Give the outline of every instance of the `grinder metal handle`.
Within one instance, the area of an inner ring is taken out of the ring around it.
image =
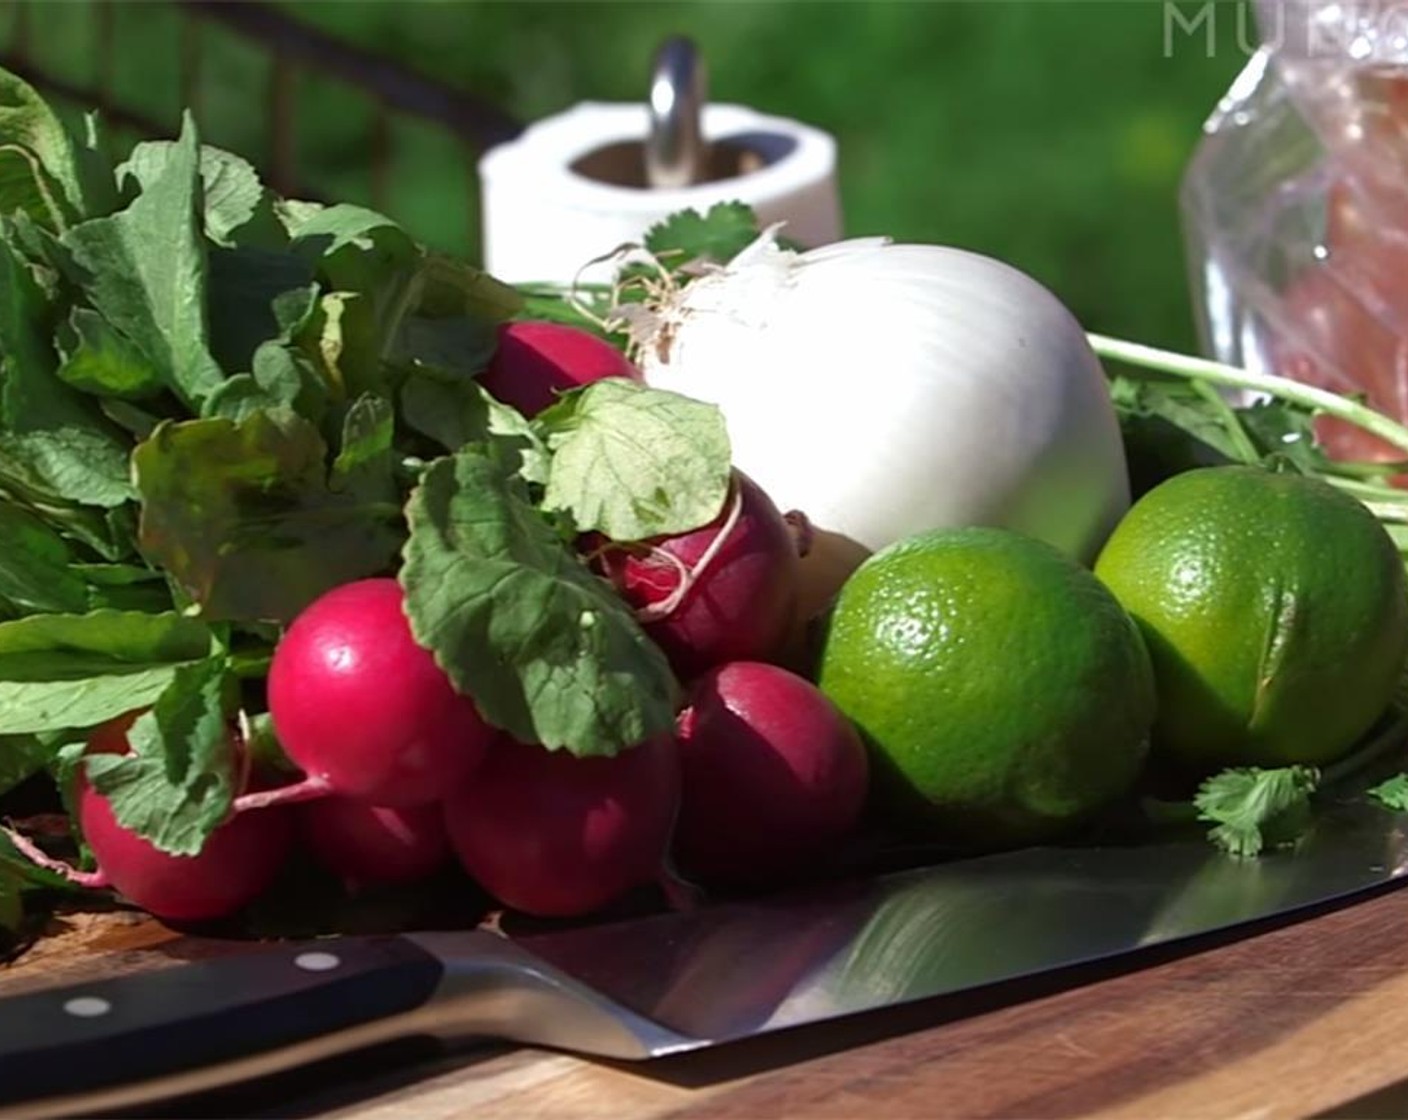
[[[647,186],[656,189],[671,189],[689,186],[702,180],[705,172],[707,148],[702,131],[702,115],[707,96],[707,78],[705,66],[694,42],[686,37],[673,36],[663,42],[655,57],[649,96],[649,131],[644,147]]]

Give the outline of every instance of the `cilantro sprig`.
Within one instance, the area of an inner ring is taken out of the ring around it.
[[[704,213],[691,209],[675,212],[648,228],[638,245],[623,245],[603,260],[615,259],[618,265],[613,283],[581,282],[566,286],[558,284],[530,284],[519,286],[525,301],[525,313],[533,318],[562,322],[598,333],[624,346],[628,337],[622,330],[621,308],[644,300],[661,285],[684,285],[710,267],[724,265],[760,236],[757,217],[749,205],[735,200],[713,203]],[[647,260],[632,259],[637,249]],[[780,242],[792,246],[784,237]]]
[[[1313,825],[1318,797],[1344,792],[1356,797],[1366,797],[1386,808],[1408,813],[1408,774],[1397,774],[1367,789],[1359,785],[1349,789],[1359,775],[1377,768],[1387,757],[1401,753],[1408,738],[1408,680],[1401,682],[1393,704],[1374,731],[1342,760],[1324,767],[1297,765],[1277,768],[1231,767],[1204,779],[1190,803],[1152,802],[1146,804],[1146,816],[1152,823],[1181,821],[1190,818],[1209,824],[1208,838],[1218,849],[1237,859],[1251,859],[1271,850],[1294,847]]]
[[[1096,352],[1114,364],[1110,379],[1112,398],[1120,420],[1135,490],[1144,491],[1171,474],[1194,467],[1238,463],[1315,476],[1358,498],[1375,514],[1408,560],[1408,497],[1392,478],[1408,472],[1408,428],[1351,397],[1272,375],[1255,373],[1213,361],[1096,335],[1088,336]],[[1315,421],[1322,416],[1349,423],[1402,451],[1397,460],[1355,462],[1332,459],[1316,439]]]
[[[1408,774],[1398,773],[1371,788],[1367,794],[1385,808],[1399,812],[1408,812]]]
[[[1194,798],[1199,820],[1213,824],[1208,837],[1217,847],[1237,858],[1254,858],[1265,849],[1292,844],[1303,833],[1310,818],[1310,796],[1320,787],[1321,775],[1312,767],[1292,766],[1278,769],[1234,768],[1222,772],[1203,783]]]

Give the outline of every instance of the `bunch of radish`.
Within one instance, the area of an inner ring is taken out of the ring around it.
[[[135,903],[169,920],[200,920],[234,912],[267,888],[297,844],[348,885],[363,887],[424,880],[453,859],[507,908],[546,917],[586,915],[651,882],[675,886],[680,875],[708,888],[782,885],[835,851],[860,818],[867,787],[866,755],[857,732],[811,683],[782,666],[796,638],[799,556],[807,546],[804,520],[785,518],[758,485],[735,471],[724,509],[710,525],[677,536],[629,543],[583,538],[581,561],[614,587],[667,657],[684,688],[674,733],[627,746],[612,757],[580,757],[516,739],[490,725],[413,636],[401,586],[390,576],[343,584],[314,601],[288,626],[274,652],[267,683],[268,707],[279,745],[303,776],[241,793],[232,815],[193,858],[168,855],[118,826],[102,797],[80,780],[80,824],[100,869],[89,881],[115,887]],[[566,389],[606,377],[639,377],[620,352],[587,332],[550,323],[526,322],[502,326],[497,353],[481,384],[529,417]],[[122,725],[96,735],[89,750],[124,751]]]

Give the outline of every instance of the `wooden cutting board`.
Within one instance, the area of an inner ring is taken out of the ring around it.
[[[1372,899],[1215,946],[1163,957],[1132,972],[1087,972],[1062,981],[1014,985],[961,1000],[948,1000],[641,1066],[605,1063],[530,1049],[490,1048],[411,1061],[374,1058],[336,1064],[179,1109],[181,1115],[319,1115],[367,1120],[632,1117],[654,1118],[855,1117],[1178,1117],[1408,1116],[1408,890],[1393,890]],[[114,913],[60,918],[51,933],[0,973],[0,995],[124,971],[156,968],[238,948],[229,943],[184,937],[135,915]]]

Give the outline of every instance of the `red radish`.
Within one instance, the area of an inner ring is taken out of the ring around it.
[[[426,878],[450,858],[450,848],[440,804],[430,804],[404,808],[379,807],[341,797],[329,797],[299,805],[305,841],[317,860],[351,886],[404,883]]]
[[[636,367],[614,346],[587,331],[559,323],[540,321],[517,321],[499,326],[496,352],[480,379],[481,384],[497,399],[514,407],[525,416],[532,417],[553,403],[560,393],[608,377],[621,377],[638,381],[642,378]]]
[[[678,720],[678,735],[682,780],[681,810],[675,837],[675,852],[682,872],[705,883],[756,884],[779,881],[819,859],[855,826],[865,802],[868,778],[867,755],[857,731],[824,694],[806,680],[777,666],[737,661],[709,672],[693,683],[689,705]]]
[[[402,807],[435,801],[469,777],[496,733],[483,720],[470,699],[458,693],[429,652],[415,642],[403,609],[403,591],[393,578],[360,580],[335,588],[306,608],[293,622],[275,650],[268,678],[268,702],[276,733],[287,755],[308,775],[307,785],[377,805]]]
[[[787,522],[765,493],[741,472],[735,471],[732,490],[721,514],[707,526],[682,535],[629,545],[608,544],[599,554],[602,567],[627,602],[636,609],[646,631],[665,652],[676,672],[685,680],[714,665],[735,660],[771,660],[780,656],[792,628],[799,582],[799,544]]]
[[[89,734],[84,753],[126,754],[130,748],[127,735],[131,727],[146,709],[136,709],[110,719],[94,728]]]
[[[679,777],[674,741],[660,736],[610,757],[579,758],[504,738],[494,746],[474,779],[446,799],[445,810],[452,845],[466,871],[509,908],[548,918],[587,914],[660,875],[678,805]]]
[[[79,886],[96,889],[113,888],[144,909],[168,921],[203,921],[233,914],[265,890],[276,877],[293,845],[293,822],[286,808],[275,808],[232,818],[213,831],[196,856],[179,856],[164,852],[118,823],[107,799],[93,788],[80,767],[74,791],[79,828],[97,860],[97,871],[81,871],[48,855],[27,838],[10,829],[3,830],[17,849],[29,859]],[[142,712],[136,709],[105,722],[90,732],[85,754],[125,754],[130,748],[127,732]],[[238,737],[231,729],[231,750],[239,750]]]
[[[107,883],[136,905],[163,919],[174,921],[201,921],[232,915],[264,891],[274,880],[292,848],[293,822],[286,807],[275,807],[234,817],[213,832],[198,855],[187,857],[164,853],[117,822],[106,799],[80,778],[78,797],[79,826]]]

